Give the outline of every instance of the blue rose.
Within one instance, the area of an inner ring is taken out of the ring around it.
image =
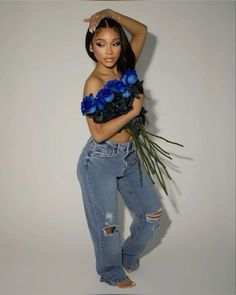
[[[115,92],[122,93],[126,90],[127,87],[126,86],[122,81],[118,81],[118,79],[115,84],[114,82],[114,87],[113,89]]]
[[[129,70],[121,74],[121,81],[125,84],[127,85],[134,84],[136,83],[138,79],[137,76],[136,71],[134,70],[129,69]]]
[[[89,95],[84,97],[81,103],[81,110],[83,115],[94,113],[96,110],[97,109],[94,97],[92,93]]]
[[[98,95],[97,98],[95,100],[96,105],[98,110],[102,111],[104,108],[106,104],[106,102],[102,96],[100,94],[98,98]]]
[[[98,92],[96,97],[98,98],[96,99],[100,99],[105,101],[106,102],[111,102],[114,98],[114,94],[111,89],[105,87],[101,89]]]
[[[109,80],[105,85],[104,87],[109,88],[112,90],[114,90],[116,82],[118,81],[114,79],[113,80]]]
[[[122,95],[124,98],[128,98],[131,94],[131,93],[128,89],[122,93]]]
[[[109,80],[104,87],[109,89],[114,92],[121,93],[125,91],[126,89],[126,85],[122,82],[118,80],[114,79],[113,80]]]

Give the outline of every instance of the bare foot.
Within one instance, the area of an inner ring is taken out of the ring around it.
[[[129,279],[125,279],[127,280],[123,280],[117,283],[115,286],[122,288],[127,288],[125,287],[130,288],[136,285],[134,282]]]

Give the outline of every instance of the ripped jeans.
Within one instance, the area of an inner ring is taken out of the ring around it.
[[[141,162],[142,176],[143,182],[141,187],[137,156],[133,142],[118,143],[108,140],[97,143],[90,137],[83,149],[79,158],[77,166],[77,176],[80,183],[83,201],[87,222],[92,240],[96,259],[96,267],[97,273],[102,277],[99,279],[113,285],[120,281],[128,278],[123,268],[135,270],[139,267],[139,256],[144,249],[147,243],[154,235],[154,230],[158,229],[163,208],[154,188],[152,182]],[[130,235],[121,246],[120,228],[118,224],[118,205],[117,194],[119,191],[125,203],[134,216],[133,221],[130,227]]]

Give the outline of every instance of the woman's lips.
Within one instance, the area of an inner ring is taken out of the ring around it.
[[[107,62],[113,62],[115,60],[113,59],[103,59]]]

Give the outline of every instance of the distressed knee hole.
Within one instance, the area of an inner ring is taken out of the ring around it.
[[[147,222],[148,221],[159,221],[163,211],[163,208],[161,208],[156,211],[157,212],[151,213],[146,213]]]
[[[118,231],[119,230],[118,226],[108,226],[103,228],[105,236],[106,235],[112,234]]]

